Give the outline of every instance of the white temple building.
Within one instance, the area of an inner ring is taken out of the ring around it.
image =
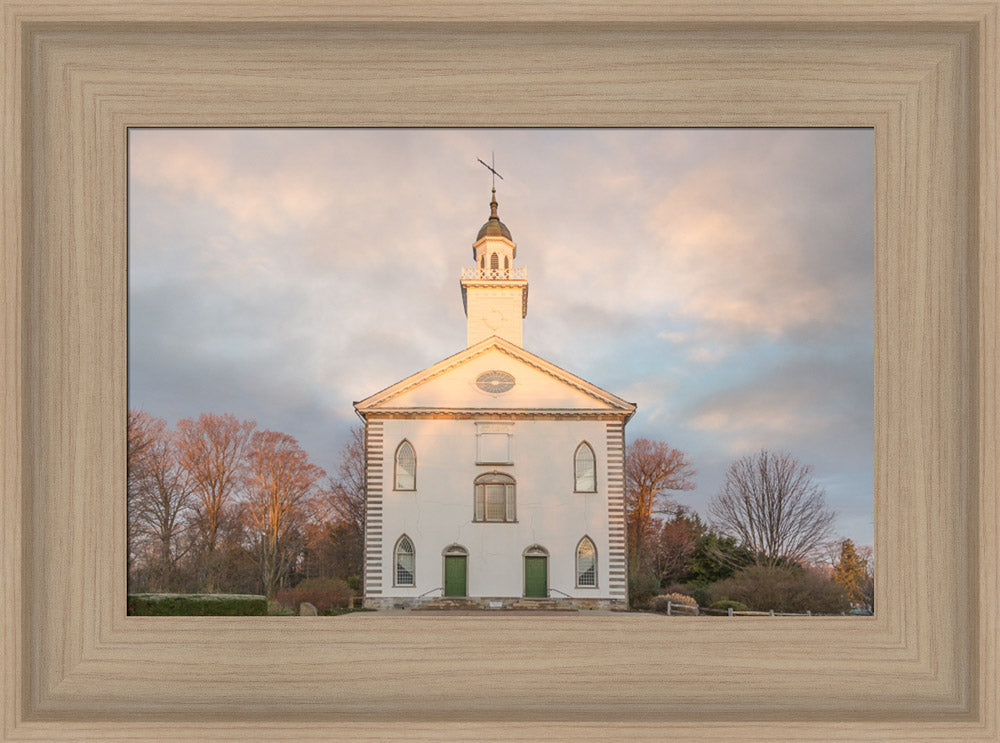
[[[411,607],[438,603],[475,602],[494,609],[528,605],[626,609],[627,585],[624,485],[624,427],[637,407],[522,348],[522,322],[527,313],[528,285],[526,268],[516,268],[517,247],[508,228],[498,218],[495,188],[488,218],[473,243],[474,266],[461,269],[461,290],[467,318],[467,348],[355,404],[366,427],[366,518],[364,604],[371,608]]]

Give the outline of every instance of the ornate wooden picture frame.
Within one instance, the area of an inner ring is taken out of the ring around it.
[[[456,3],[236,0],[199,4],[46,0],[3,0],[3,200],[2,593],[2,740],[267,740],[478,739],[997,740],[998,728],[998,372],[998,2],[723,2],[462,4]],[[125,614],[126,138],[128,126],[861,126],[875,128],[876,617],[711,620],[640,615],[546,618],[353,615],[339,618],[143,618]]]

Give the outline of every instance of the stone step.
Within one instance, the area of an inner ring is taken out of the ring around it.
[[[467,599],[450,597],[448,598],[438,598],[413,608],[414,611],[425,610],[481,610],[484,608],[480,603]]]
[[[514,602],[509,608],[511,609],[524,610],[553,611],[576,611],[575,608],[561,601],[549,599],[522,599]]]

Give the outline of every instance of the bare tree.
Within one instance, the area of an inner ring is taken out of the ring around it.
[[[346,444],[341,449],[335,475],[328,478],[327,484],[319,496],[313,518],[308,530],[308,554],[304,568],[310,576],[312,571],[321,571],[340,577],[361,576],[363,563],[365,519],[365,476],[364,431],[362,427],[354,427]]]
[[[281,581],[287,574],[304,547],[305,527],[316,491],[317,484],[326,474],[321,468],[309,462],[307,455],[294,438],[286,434],[267,430],[255,432],[251,439],[245,479],[246,485],[246,516],[257,543],[261,579],[267,596],[273,596]]]
[[[231,414],[202,413],[197,419],[181,419],[177,425],[179,436],[179,456],[181,464],[190,475],[194,491],[198,525],[207,559],[206,590],[215,590],[214,555],[221,521],[226,513],[226,507],[239,486],[248,442],[257,423],[250,421],[241,421]]]
[[[632,566],[638,566],[642,561],[646,542],[653,527],[653,513],[667,513],[676,505],[666,496],[670,491],[693,490],[695,471],[684,453],[670,447],[664,442],[642,438],[635,441],[627,448],[625,464],[626,494],[626,517],[629,541],[629,556]]]
[[[149,450],[158,433],[166,428],[166,421],[144,412],[130,409],[127,416],[127,487],[126,494],[127,516],[127,560],[128,574],[131,579],[132,564],[139,547],[137,542],[141,535],[138,523],[138,515],[137,502],[141,494],[141,487],[147,471],[147,461]]]
[[[801,562],[808,558],[830,538],[835,513],[826,506],[824,490],[813,480],[811,467],[799,463],[797,459],[785,452],[774,453],[763,449],[758,453],[738,459],[730,466],[723,488],[710,503],[709,511],[717,528],[735,537],[756,554],[757,563],[772,567],[785,560]]]
[[[155,423],[147,430],[151,435],[142,455],[143,466],[137,469],[135,484],[136,494],[131,506],[133,512],[131,516],[136,528],[146,535],[152,545],[148,567],[155,589],[170,590],[176,565],[186,550],[180,540],[189,524],[185,517],[188,511],[192,491],[190,477],[178,463],[176,434],[168,429],[162,419],[153,419]]]
[[[837,537],[828,539],[816,546],[811,555],[811,563],[813,568],[831,575],[840,558],[843,537]]]
[[[360,427],[353,427],[350,432],[350,439],[341,450],[335,477],[330,477],[327,498],[332,520],[347,522],[359,538],[363,539],[365,524],[365,475],[364,430]]]

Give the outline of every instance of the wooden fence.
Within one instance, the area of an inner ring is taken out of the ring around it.
[[[732,608],[724,609],[713,609],[708,607],[692,606],[687,604],[677,603],[668,600],[666,614],[670,616],[675,614],[692,616],[707,615],[742,616],[812,616],[811,610],[804,613],[790,613],[770,611],[751,611],[747,610],[741,611]]]

